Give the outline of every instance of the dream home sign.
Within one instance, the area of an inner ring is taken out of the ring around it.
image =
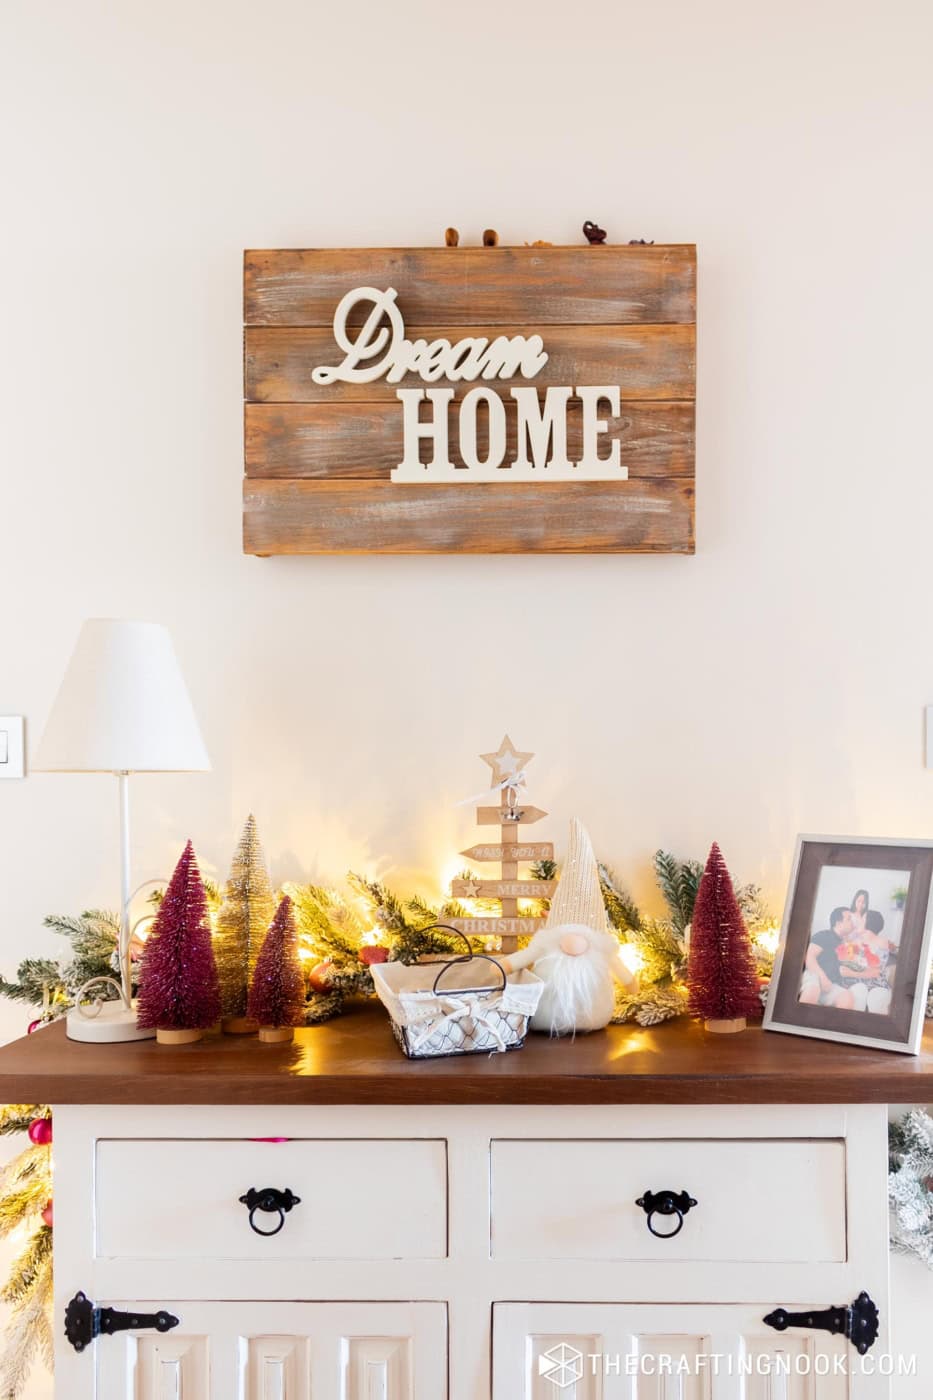
[[[573,247],[261,251],[245,253],[245,439],[244,550],[252,554],[348,553],[693,552],[696,254],[692,244]]]

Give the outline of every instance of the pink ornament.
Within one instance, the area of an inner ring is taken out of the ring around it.
[[[381,945],[366,945],[360,948],[359,955],[360,961],[366,966],[370,966],[384,963],[388,961],[389,950],[385,947]]]
[[[41,1213],[41,1217],[45,1225],[51,1228],[53,1225],[53,1202],[51,1199],[45,1206]]]
[[[42,1019],[36,1019],[29,1023],[27,1030],[27,1035],[31,1035],[43,1025]]]
[[[53,1136],[51,1118],[37,1118],[30,1123],[28,1130],[28,1136],[33,1145],[44,1146],[51,1144]]]

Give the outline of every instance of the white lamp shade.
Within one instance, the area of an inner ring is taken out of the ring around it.
[[[36,754],[34,768],[47,771],[125,772],[210,770],[210,763],[169,633],[159,624],[94,618],[83,625]]]

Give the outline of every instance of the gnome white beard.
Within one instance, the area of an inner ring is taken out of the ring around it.
[[[541,999],[531,1022],[533,1029],[559,1035],[604,1028],[610,1020],[614,1009],[613,974],[609,960],[617,953],[618,943],[613,935],[600,933],[581,925],[564,925],[556,928],[542,930],[535,935],[528,951],[534,951],[534,973],[546,983]],[[566,952],[559,946],[568,933],[580,935],[589,943],[585,951],[574,955]]]

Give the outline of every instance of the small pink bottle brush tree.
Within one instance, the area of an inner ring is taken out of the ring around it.
[[[161,903],[153,928],[145,944],[141,965],[137,1017],[140,1028],[156,1029],[159,1042],[176,1044],[200,1039],[203,1032],[218,1023],[221,1012],[220,996],[205,893],[192,844],[189,840],[179,860]]]
[[[291,898],[284,896],[280,903],[267,933],[257,960],[249,993],[248,1017],[259,1024],[259,1039],[268,1042],[287,1041],[293,1038],[293,1027],[304,1024],[306,1012],[306,985],[299,954],[296,924]]]
[[[696,897],[691,925],[687,977],[690,1012],[704,1019],[707,1030],[725,1032],[743,1030],[747,1019],[761,1016],[758,977],[749,936],[734,891],[732,880],[718,844],[713,843]]]

